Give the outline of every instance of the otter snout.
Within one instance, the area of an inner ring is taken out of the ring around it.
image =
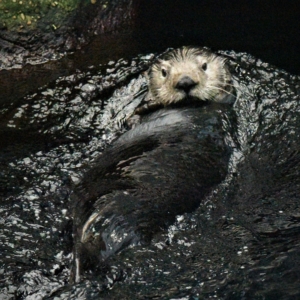
[[[180,78],[175,87],[176,89],[183,90],[187,95],[193,87],[197,85],[197,82],[196,82],[188,76],[184,76]]]

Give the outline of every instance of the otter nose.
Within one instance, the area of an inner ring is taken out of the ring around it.
[[[180,79],[177,83],[175,87],[178,89],[185,91],[187,94],[197,83],[190,78],[191,77],[185,76],[181,78]]]

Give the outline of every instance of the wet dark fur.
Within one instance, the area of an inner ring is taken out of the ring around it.
[[[104,261],[114,254],[129,246],[149,243],[154,235],[174,222],[176,215],[194,211],[200,203],[226,176],[228,162],[231,151],[225,141],[226,132],[223,127],[222,120],[228,108],[220,103],[196,108],[164,109],[144,117],[139,125],[122,136],[110,147],[103,154],[95,163],[93,168],[87,173],[73,195],[74,211],[74,227],[76,239],[75,255],[77,262],[74,272],[76,278],[86,270],[100,271],[103,266]],[[115,234],[119,235],[119,239],[116,243]]]

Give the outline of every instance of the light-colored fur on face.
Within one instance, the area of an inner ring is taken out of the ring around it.
[[[192,98],[202,100],[219,101],[227,95],[231,93],[231,75],[225,64],[225,59],[214,54],[205,48],[187,47],[183,47],[169,52],[157,60],[150,69],[148,74],[149,80],[149,98],[156,103],[161,104],[165,106],[174,103],[178,102],[187,98]],[[190,78],[195,84],[188,93],[181,89],[176,88],[177,83],[184,77]]]

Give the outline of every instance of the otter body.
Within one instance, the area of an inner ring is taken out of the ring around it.
[[[144,117],[139,125],[123,135],[99,157],[94,166],[86,175],[78,187],[73,199],[75,204],[75,217],[74,224],[77,240],[77,260],[81,264],[76,268],[78,274],[85,270],[94,270],[103,266],[103,262],[111,256],[129,246],[148,244],[156,233],[166,228],[174,222],[176,215],[191,212],[198,207],[200,203],[226,176],[229,157],[231,152],[225,140],[227,134],[223,126],[224,104],[217,107],[209,106],[177,109],[165,108]]]
[[[154,97],[147,100],[166,107],[149,114],[141,116],[140,123],[124,134],[108,148],[87,173],[73,195],[74,206],[75,254],[75,281],[79,280],[84,271],[99,271],[110,256],[130,246],[145,244],[149,243],[155,234],[164,229],[174,222],[176,215],[191,212],[198,207],[200,203],[226,176],[231,149],[227,144],[228,128],[223,127],[231,110],[229,105],[217,103],[204,104],[203,100],[209,98],[217,102],[226,94],[225,89],[230,76],[221,59],[215,56],[210,56],[206,52],[183,48],[185,49],[167,55],[171,58],[172,64],[165,58],[156,62],[149,72],[149,95]],[[168,104],[179,102],[191,97],[203,105],[197,106],[188,102],[186,106],[175,108]],[[184,63],[183,56],[188,57],[188,61]],[[220,74],[216,77],[217,65]],[[157,73],[161,73],[158,79]]]

